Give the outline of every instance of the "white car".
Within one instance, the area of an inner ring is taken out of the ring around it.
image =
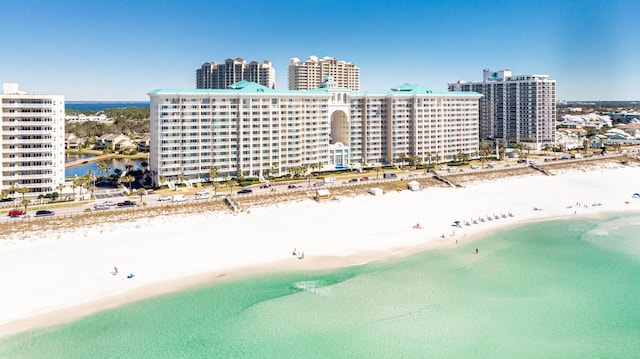
[[[196,193],[196,195],[195,199],[197,200],[206,199],[210,199],[211,197],[211,196],[208,192],[206,193]]]
[[[172,196],[162,195],[158,197],[158,201],[168,201],[172,200]]]
[[[187,197],[184,195],[174,195],[172,198],[172,202],[182,202],[187,201]]]
[[[209,191],[205,189],[202,189],[196,192],[196,196],[203,195],[210,195]]]
[[[116,203],[110,200],[108,200],[103,202],[103,205],[111,207],[116,205]]]

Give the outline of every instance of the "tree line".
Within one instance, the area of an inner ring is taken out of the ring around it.
[[[132,138],[138,138],[143,136],[149,132],[149,128],[150,108],[128,107],[125,108],[108,108],[98,112],[83,110],[66,110],[66,115],[77,115],[82,114],[87,115],[91,115],[104,113],[108,117],[113,119],[114,123],[103,123],[92,121],[66,123],[65,132],[72,133],[76,136],[90,140],[108,133],[123,134]]]

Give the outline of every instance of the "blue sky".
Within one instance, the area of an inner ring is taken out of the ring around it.
[[[147,91],[159,88],[195,88],[195,70],[205,62],[241,57],[249,61],[271,60],[276,70],[276,89],[287,89],[287,65],[291,57],[306,59],[309,55],[330,56],[355,63],[361,68],[361,90],[381,91],[406,82],[423,85],[436,90],[446,90],[447,83],[459,80],[481,80],[483,69],[511,69],[514,74],[547,74],[557,81],[557,98],[568,100],[640,100],[640,26],[635,19],[640,12],[640,1],[467,1],[463,0],[439,1],[359,1],[337,0],[308,1],[114,0],[0,0],[0,82],[18,82],[22,90],[34,93],[63,94],[67,100],[148,100]]]

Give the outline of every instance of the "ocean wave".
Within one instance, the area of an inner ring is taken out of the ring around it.
[[[301,281],[293,283],[292,286],[293,288],[301,291],[305,291],[321,296],[325,296],[329,295],[330,291],[328,286],[332,284],[322,280],[312,280],[310,281]]]

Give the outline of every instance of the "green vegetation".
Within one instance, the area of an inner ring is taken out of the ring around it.
[[[108,133],[123,134],[132,138],[138,138],[149,132],[149,126],[150,108],[128,107],[125,108],[119,108],[105,109],[97,113],[97,114],[104,113],[107,117],[115,119],[113,123],[101,123],[93,121],[75,123],[66,123],[66,127],[65,132],[72,133],[78,137],[85,138],[89,141]],[[78,114],[92,115],[96,114],[94,111],[67,110],[66,115],[80,115]]]

